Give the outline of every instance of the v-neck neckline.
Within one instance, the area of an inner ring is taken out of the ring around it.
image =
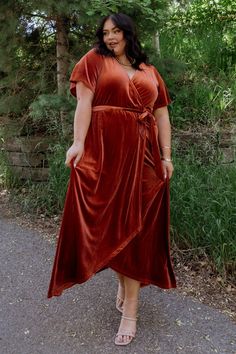
[[[132,82],[134,77],[136,74],[138,70],[139,69],[135,69],[135,70],[132,76],[130,77],[128,73],[122,66],[115,58],[112,58],[120,68],[127,76],[129,81]]]

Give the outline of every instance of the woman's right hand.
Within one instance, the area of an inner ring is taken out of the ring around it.
[[[84,152],[84,143],[78,142],[74,142],[70,148],[68,150],[66,154],[66,158],[65,162],[66,166],[71,167],[71,162],[73,158],[74,160],[74,166],[75,168],[77,164],[81,158]]]

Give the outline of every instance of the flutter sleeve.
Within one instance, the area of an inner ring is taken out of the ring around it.
[[[70,91],[72,95],[76,97],[76,83],[80,81],[84,83],[93,93],[95,92],[97,80],[98,78],[101,66],[101,58],[102,56],[96,53],[94,49],[92,49],[80,59],[73,69],[70,78]]]
[[[154,104],[153,110],[155,110],[158,108],[160,108],[168,105],[172,102],[171,101],[168,90],[166,86],[164,81],[158,71],[157,71],[155,67],[154,70],[155,77],[157,81],[158,96]]]

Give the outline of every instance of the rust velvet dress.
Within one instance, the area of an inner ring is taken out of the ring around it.
[[[61,295],[63,290],[77,284],[85,282],[96,273],[108,267],[141,282],[141,286],[153,284],[165,289],[177,287],[170,257],[169,230],[169,179],[164,180],[161,164],[157,126],[152,112],[157,108],[165,106],[171,102],[164,82],[155,68],[151,65],[141,64],[141,70],[136,70],[131,80],[125,70],[114,58],[102,56],[92,49],[76,64],[70,78],[70,91],[76,97],[76,82],[81,81],[94,93],[91,121],[85,141],[85,149],[81,159],[75,168],[71,165],[71,173],[65,203],[63,217],[48,292],[48,298]]]

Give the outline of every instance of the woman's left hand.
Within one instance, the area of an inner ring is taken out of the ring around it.
[[[172,162],[163,160],[161,161],[162,163],[162,168],[165,180],[168,176],[169,180],[172,176],[174,169]]]

